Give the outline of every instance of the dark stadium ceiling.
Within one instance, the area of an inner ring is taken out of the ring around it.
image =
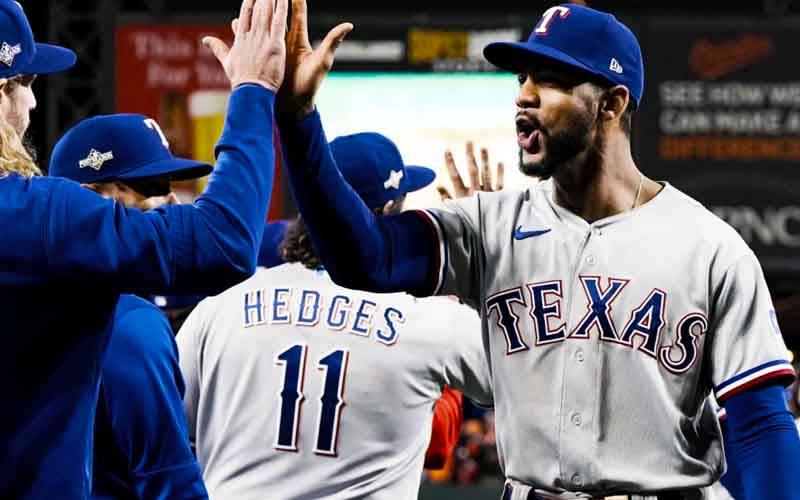
[[[410,12],[450,13],[483,12],[499,15],[526,12],[536,12],[550,6],[562,2],[551,1],[496,0],[492,1],[454,0],[383,0],[379,2],[360,0],[309,0],[309,6],[316,11],[330,13],[343,13]],[[598,9],[634,15],[655,14],[709,13],[738,15],[800,13],[800,1],[793,0],[593,0],[588,0],[588,4]],[[122,0],[118,2],[123,11],[139,11],[152,9],[165,14],[196,13],[200,11],[224,12],[230,10],[235,12],[240,2],[236,0]]]

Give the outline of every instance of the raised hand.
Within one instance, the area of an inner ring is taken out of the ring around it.
[[[466,145],[466,153],[468,165],[468,174],[470,181],[470,185],[466,186],[455,164],[451,150],[446,150],[445,155],[445,163],[453,188],[453,195],[443,184],[436,187],[442,200],[472,196],[476,191],[499,191],[503,189],[504,179],[504,165],[501,161],[496,168],[496,175],[493,175],[490,164],[488,150],[481,147],[481,169],[479,170],[475,157],[473,143],[469,140]],[[496,177],[495,182],[493,187],[493,177]]]
[[[308,16],[306,0],[292,0],[292,20],[290,30],[286,38],[287,52],[287,60],[286,75],[283,86],[279,92],[278,113],[300,119],[314,110],[314,98],[323,80],[332,67],[336,50],[343,39],[353,28],[352,23],[342,23],[331,29],[317,49],[313,51],[308,34]]]
[[[231,47],[218,38],[209,36],[203,39],[203,44],[210,48],[222,65],[233,88],[244,83],[255,83],[277,92],[283,83],[286,67],[286,43],[284,39],[289,0],[243,0],[239,16],[234,26],[234,41]]]

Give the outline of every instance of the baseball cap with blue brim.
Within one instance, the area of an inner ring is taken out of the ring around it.
[[[75,52],[63,47],[35,42],[31,27],[21,5],[17,1],[7,0],[0,0],[0,78],[8,78],[18,75],[45,74],[61,71],[72,67],[76,61]]]
[[[157,123],[144,115],[134,114],[116,114],[94,117],[83,121],[68,131],[56,145],[51,156],[49,172],[51,176],[63,177],[82,183],[108,182],[114,180],[138,179],[157,176],[168,176],[172,180],[183,180],[196,178],[209,174],[214,167],[206,163],[173,156],[166,138]]]
[[[628,88],[632,99],[638,107],[641,100],[644,86],[644,69],[641,51],[637,38],[630,29],[610,14],[576,4],[563,4],[547,9],[525,42],[495,42],[484,47],[484,55],[489,62],[502,69],[517,73],[523,73],[539,58],[551,59],[587,72],[613,85],[622,85]]]
[[[390,201],[409,193],[423,188],[433,182],[436,176],[432,169],[421,166],[410,166],[405,164],[397,147],[391,140],[380,134],[372,132],[366,132],[338,137],[330,142],[331,151],[344,178],[370,208],[380,208]]]

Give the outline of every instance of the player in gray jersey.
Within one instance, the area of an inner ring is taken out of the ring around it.
[[[725,471],[719,427],[706,399],[712,393],[727,412],[726,455],[742,477],[742,492],[747,499],[800,498],[794,479],[800,475],[800,443],[784,401],[782,386],[794,378],[759,262],[736,232],[698,203],[668,184],[647,179],[635,164],[630,147],[631,118],[643,95],[644,71],[638,42],[631,31],[611,15],[568,3],[546,10],[526,42],[489,44],[483,52],[490,62],[519,75],[520,89],[515,105],[521,171],[545,180],[527,191],[488,193],[449,203],[444,208],[375,219],[344,182],[327,145],[313,97],[330,65],[304,59],[302,47],[288,48],[289,76],[284,87],[279,124],[295,198],[328,273],[342,286],[379,291],[407,290],[417,295],[454,294],[481,312],[486,350],[493,376],[498,444],[508,482],[503,497],[516,499],[571,498],[691,499],[707,497],[706,488]]]
[[[182,371],[186,382],[185,408],[210,497],[234,500],[274,498],[279,499],[362,498],[396,500],[417,498],[425,452],[430,439],[433,408],[446,384],[485,406],[492,403],[488,366],[483,352],[479,317],[473,310],[449,298],[418,299],[404,293],[374,294],[349,290],[335,285],[320,266],[301,221],[296,222],[288,229],[282,253],[289,264],[258,271],[254,277],[216,297],[205,300],[192,312],[177,337]],[[435,178],[432,170],[404,165],[395,145],[381,135],[368,133],[338,138],[330,144],[346,178],[367,204],[379,213],[399,213],[405,194],[425,186]]]

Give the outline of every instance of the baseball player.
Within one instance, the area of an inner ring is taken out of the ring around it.
[[[426,448],[430,439],[432,411],[445,383],[483,404],[491,404],[490,378],[479,333],[480,323],[476,312],[446,297],[421,301],[406,294],[368,294],[335,286],[320,265],[300,219],[292,224],[284,241],[283,254],[288,263],[270,270],[260,269],[254,277],[216,297],[206,299],[192,312],[177,337],[181,366],[187,386],[185,401],[190,430],[211,498],[232,499],[293,498],[332,498],[409,499],[417,497]],[[430,184],[436,175],[428,168],[405,166],[395,144],[379,134],[365,133],[338,138],[330,144],[348,182],[375,213],[398,213],[406,194]]]
[[[523,173],[548,179],[523,192],[480,193],[441,208],[376,219],[345,182],[328,147],[313,97],[330,65],[302,58],[307,40],[288,44],[287,75],[278,108],[281,133],[294,195],[322,261],[335,283],[353,288],[387,292],[406,290],[418,295],[454,294],[480,311],[493,379],[498,445],[507,478],[504,498],[702,498],[704,489],[725,471],[716,418],[703,402],[712,392],[727,412],[727,456],[740,471],[747,499],[800,498],[793,478],[800,475],[800,442],[783,397],[783,386],[794,378],[758,259],[733,229],[673,186],[644,177],[630,152],[631,117],[642,98],[644,72],[639,44],[631,31],[611,15],[571,3],[547,9],[525,43],[490,43],[483,52],[489,61],[520,76],[515,118]],[[304,1],[295,0],[295,19],[305,16]]]
[[[171,205],[142,213],[102,198],[70,180],[36,176],[38,169],[20,146],[18,134],[7,135],[14,113],[24,113],[26,120],[32,103],[19,107],[0,106],[0,135],[17,141],[0,140],[0,221],[4,243],[0,247],[0,314],[5,318],[0,366],[0,390],[7,401],[0,418],[0,498],[31,499],[85,499],[91,495],[92,443],[93,422],[98,400],[100,372],[109,339],[110,330],[120,293],[215,293],[249,276],[253,271],[272,184],[274,162],[272,117],[275,94],[284,77],[287,0],[244,0],[232,48],[217,39],[207,40],[221,61],[233,88],[225,128],[217,148],[217,166],[206,191],[192,206]],[[61,69],[74,59],[66,52],[35,45],[30,26],[18,2],[0,0],[0,79]],[[101,148],[66,153],[69,168],[102,170],[118,164],[113,151]],[[13,98],[4,93],[0,99]]]
[[[99,399],[94,425],[93,498],[154,498],[185,499],[208,498],[200,470],[190,446],[182,402],[184,384],[180,372],[173,332],[165,317],[154,304],[136,296],[125,294],[120,297],[114,313],[106,356],[102,366]],[[170,182],[206,176],[213,170],[210,165],[186,159],[173,157],[159,130],[157,122],[142,115],[132,114],[95,117],[79,123],[58,142],[51,157],[50,175],[70,179],[128,207],[150,209],[177,203],[177,197],[171,190]],[[69,156],[71,151],[85,151],[93,148],[114,152],[115,161],[97,170],[90,168],[75,168]]]

